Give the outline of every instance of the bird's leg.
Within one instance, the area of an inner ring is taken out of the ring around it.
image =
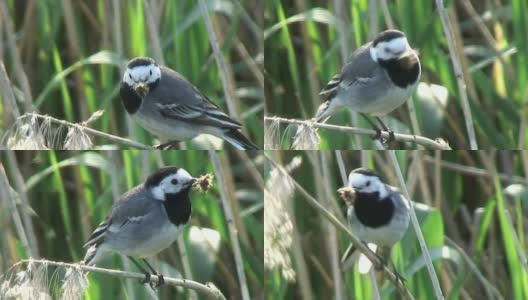
[[[394,264],[394,263],[391,258],[391,250],[390,248],[386,248],[380,247],[381,248],[377,248],[381,251],[375,253],[376,257],[383,263],[379,266],[376,266],[376,270],[380,271],[382,270],[384,266],[389,266],[392,270],[398,282],[399,281],[403,283],[401,284],[405,284],[405,279],[402,275],[398,273]]]
[[[156,145],[154,147],[160,150],[172,150],[177,149],[178,143],[181,141],[170,141],[162,144]]]
[[[384,269],[383,268],[386,264],[386,259],[381,255],[375,252],[373,252],[378,259],[381,263],[381,265],[376,265],[376,270],[380,271]]]
[[[142,273],[145,275],[145,279],[142,281],[141,282],[142,284],[149,283],[150,285],[151,281],[151,274],[144,269],[133,257],[129,256],[127,256],[136,266],[140,271]]]
[[[401,281],[403,283],[401,284],[405,284],[405,278],[398,272],[397,271],[393,261],[391,260],[390,260],[393,271],[397,279],[397,281]]]
[[[360,114],[371,126],[376,132],[376,134],[373,138],[373,140],[377,140],[381,139],[381,131],[377,125],[369,119],[367,115],[363,113],[360,113]]]
[[[143,260],[150,270],[154,275],[158,276],[158,282],[154,287],[156,288],[164,284],[164,279],[163,275],[156,271],[149,263],[146,259],[143,259]]]
[[[395,139],[394,132],[386,127],[384,123],[383,123],[379,117],[376,117],[377,120],[380,125],[383,129],[385,131],[389,133],[389,138],[383,142],[387,144],[393,142]]]

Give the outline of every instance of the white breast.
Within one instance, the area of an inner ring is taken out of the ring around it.
[[[135,245],[135,247],[121,250],[122,254],[130,256],[142,258],[149,257],[153,256],[165,249],[169,247],[178,237],[182,230],[184,225],[176,226],[171,223],[164,226],[155,234],[151,236],[151,238],[142,241]]]
[[[141,126],[151,133],[155,135],[164,140],[175,140],[182,141],[194,138],[200,133],[197,130],[198,125],[191,125],[188,123],[177,120],[171,119],[169,120],[162,116],[151,116],[145,115],[141,110],[137,113],[132,116]]]

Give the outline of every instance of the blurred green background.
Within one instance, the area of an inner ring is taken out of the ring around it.
[[[0,152],[0,162],[4,169],[18,204],[14,210],[8,198],[0,200],[0,222],[2,229],[0,236],[0,275],[0,283],[13,277],[22,267],[7,271],[16,262],[30,257],[69,262],[79,262],[84,256],[86,250],[82,246],[99,223],[103,221],[116,198],[113,193],[118,195],[139,184],[153,171],[160,166],[173,165],[182,167],[195,177],[209,173],[214,175],[213,188],[206,193],[195,191],[191,193],[193,212],[190,222],[184,230],[179,240],[154,258],[155,268],[166,276],[192,279],[202,283],[213,282],[228,299],[241,299],[240,287],[227,223],[218,188],[218,177],[206,151],[143,151],[129,150],[122,151],[83,152],[67,151],[34,151]],[[263,217],[262,156],[257,152],[227,152],[218,152],[225,178],[225,187],[234,212],[233,220],[238,232],[250,296],[263,298]],[[84,299],[147,299],[146,289],[135,280],[126,280],[106,275],[91,273],[89,277],[89,287]],[[101,261],[97,266],[137,272],[136,267],[118,255],[111,255],[108,259]],[[47,284],[56,300],[65,271],[50,267],[47,276]],[[188,289],[178,289],[167,285],[159,288],[160,299],[188,299],[190,295]],[[21,228],[17,227],[16,216],[24,220]],[[24,245],[21,233],[30,241],[28,246]],[[185,264],[189,264],[192,276],[185,271]],[[184,245],[186,256],[182,257],[180,245]],[[204,295],[199,295],[199,299],[205,299]]]
[[[521,259],[527,253],[526,238],[528,219],[528,179],[528,152],[522,151],[395,151],[402,172],[435,267],[445,299],[526,299],[528,295],[528,265]],[[267,299],[375,299],[370,275],[359,275],[356,267],[343,273],[339,270],[341,257],[350,243],[348,236],[333,225],[308,203],[301,193],[294,189],[288,190],[283,184],[266,190],[265,231],[266,252],[265,257]],[[360,167],[369,167],[380,173],[386,183],[400,188],[399,183],[388,153],[380,151],[266,151],[267,156],[282,165],[290,165],[295,156],[303,160],[290,174],[296,181],[344,224],[349,225],[345,218],[345,205],[336,192],[353,169]],[[399,273],[405,277],[405,284],[416,299],[436,299],[432,284],[424,263],[413,227],[411,223],[402,241],[396,244],[392,252],[392,259]],[[386,280],[383,284],[379,284],[381,299],[404,299],[394,290],[394,285]],[[265,163],[266,181],[277,175],[270,172],[272,165]],[[344,177],[339,169],[338,156],[342,156]],[[280,174],[275,182],[287,182],[288,178]],[[290,264],[281,265],[273,262],[284,262],[290,260]],[[293,224],[289,231],[285,228],[288,223]],[[268,222],[279,218],[281,222]]]
[[[405,31],[411,46],[419,51],[422,69],[421,82],[425,83],[407,104],[385,117],[386,124],[396,132],[417,134],[433,139],[440,137],[447,141],[453,149],[469,149],[469,141],[462,107],[461,98],[450,58],[446,36],[434,1],[401,0],[397,1],[353,0],[324,1],[320,0],[292,1],[266,0],[264,23],[266,84],[266,115],[300,119],[311,119],[323,100],[317,95],[330,79],[341,70],[343,63],[356,48],[372,39],[377,33],[390,27],[388,22],[394,23],[393,28]],[[526,128],[528,89],[528,2],[524,0],[498,1],[463,0],[448,0],[443,2],[448,11],[460,57],[479,149],[522,149],[528,147]],[[370,138],[362,136],[359,140],[354,135],[320,129],[321,142],[320,149],[376,149]],[[287,124],[282,124],[280,134],[274,137],[275,148],[286,149],[291,145],[294,129],[287,129]],[[345,109],[328,120],[330,124],[352,126],[350,113]],[[396,148],[415,149],[416,144],[397,144]],[[358,117],[359,127],[371,128],[362,118]]]
[[[71,122],[84,122],[96,111],[105,109],[104,116],[89,126],[107,133],[131,138],[142,143],[153,144],[154,137],[129,118],[122,106],[118,91],[123,69],[129,59],[138,56],[149,56],[182,74],[223,110],[228,112],[219,70],[214,58],[205,24],[197,0],[162,1],[154,0],[118,1],[42,0],[7,0],[0,3],[3,22],[0,45],[0,60],[4,63],[17,103],[12,106],[3,95],[0,104],[0,136],[4,136],[7,129],[12,128],[16,115],[34,111]],[[226,0],[206,0],[209,13],[219,45],[227,66],[227,76],[232,83],[233,104],[235,111],[233,117],[242,123],[243,132],[258,145],[262,145],[263,137],[262,117],[264,108],[262,71],[263,57],[263,44],[261,32],[263,2],[259,0],[230,1]],[[53,148],[61,148],[65,133],[53,131],[46,138]],[[103,139],[94,138],[94,144],[99,146],[113,143]],[[197,148],[192,143],[187,143],[187,148]]]

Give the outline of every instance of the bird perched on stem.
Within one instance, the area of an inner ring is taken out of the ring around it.
[[[145,276],[143,283],[150,283],[151,274],[157,275],[159,279],[156,288],[164,283],[163,276],[150,265],[146,258],[153,256],[168,247],[176,240],[184,226],[189,221],[191,214],[191,203],[189,194],[192,187],[200,189],[204,187],[209,188],[211,177],[207,175],[199,178],[194,178],[184,169],[171,166],[162,168],[148,176],[145,182],[133,188],[124,194],[120,198],[112,207],[107,217],[94,231],[84,246],[88,248],[82,262],[86,265],[93,265],[110,252],[116,252],[127,256]],[[135,258],[139,258],[145,263],[149,270],[145,270]]]
[[[129,61],[121,83],[120,93],[125,110],[145,129],[168,142],[158,147],[162,148],[173,146],[175,142],[191,139],[201,134],[210,134],[225,140],[240,150],[256,150],[260,149],[240,132],[241,124],[224,113],[212,102],[194,86],[181,75],[173,70],[163,66],[158,66],[152,58],[146,57],[138,57]]]
[[[379,33],[375,39],[354,51],[342,69],[340,74],[335,75],[322,90],[320,94],[325,101],[319,108],[314,118],[318,122],[324,122],[333,114],[341,108],[346,107],[361,114],[377,132],[374,138],[378,139],[382,136],[379,127],[369,119],[367,115],[374,115],[383,130],[389,132],[390,136],[387,142],[394,140],[394,133],[383,124],[380,117],[389,113],[407,101],[412,94],[419,81],[421,73],[420,62],[417,54],[410,46],[404,33],[397,30],[388,30]]]
[[[385,264],[389,258],[392,246],[403,238],[409,224],[409,207],[406,199],[395,188],[384,183],[378,174],[372,170],[365,168],[359,168],[352,171],[349,176],[348,186],[344,188],[339,189],[338,192],[347,205],[347,217],[353,233],[363,242],[375,244],[378,248],[378,256]],[[347,265],[349,261],[354,261],[356,257],[354,247],[350,247],[345,253],[342,260],[343,266]],[[365,272],[371,267],[367,266]]]

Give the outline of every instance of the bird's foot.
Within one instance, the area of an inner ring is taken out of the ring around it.
[[[394,273],[396,277],[397,281],[399,281],[404,285],[405,285],[405,281],[406,279],[399,273],[395,270],[394,269]]]
[[[375,268],[378,272],[379,271],[383,270],[384,266],[386,266],[386,262],[385,258],[378,254],[379,253],[374,252],[375,255],[381,263],[382,264],[378,265],[376,263]]]
[[[152,283],[151,280],[151,274],[147,272],[142,273],[145,275],[145,279],[142,281],[140,281],[141,284],[145,284],[147,283],[151,284]]]
[[[152,281],[152,277],[150,273],[146,272],[142,274],[146,275],[145,276],[145,279],[141,281],[140,280],[141,284],[147,284],[147,283],[153,288],[157,288],[165,284],[164,276],[163,275],[159,273],[155,273],[154,276],[155,274],[158,278],[158,280],[156,284]]]
[[[171,141],[169,142],[153,146],[157,149],[160,150],[172,150],[177,149],[177,148],[179,141]]]
[[[375,129],[376,134],[375,135],[372,139],[375,140],[380,140],[381,142],[381,130],[379,129]]]
[[[388,139],[383,139],[380,141],[384,144],[389,144],[393,142],[394,140],[395,142],[395,136],[393,131],[389,129],[386,131],[390,134],[389,135]],[[380,134],[381,136],[381,131]]]
[[[165,283],[163,275],[159,273],[154,274],[157,276],[158,276],[158,281],[154,287],[155,288],[157,288],[161,286]]]

